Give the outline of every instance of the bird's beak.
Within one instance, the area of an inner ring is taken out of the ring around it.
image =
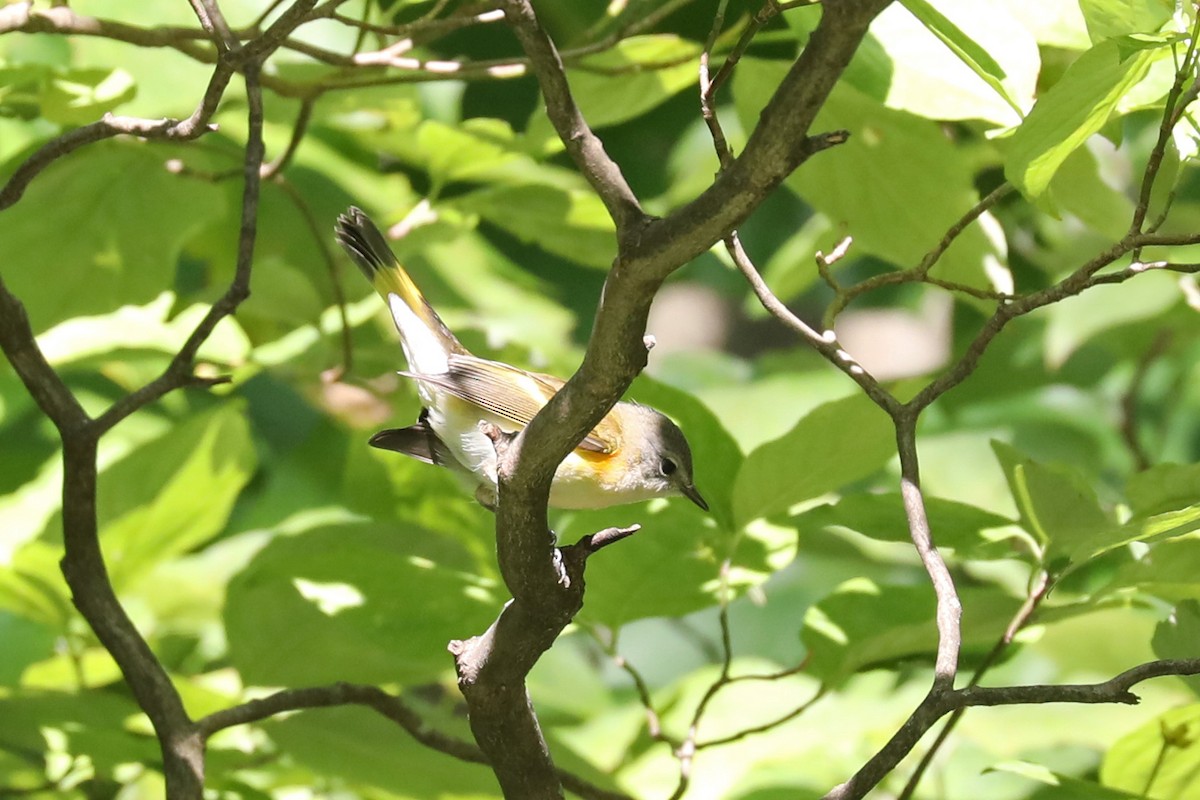
[[[690,500],[704,511],[709,511],[709,507],[707,503],[698,491],[694,485],[689,483],[680,487],[680,490],[683,496]]]

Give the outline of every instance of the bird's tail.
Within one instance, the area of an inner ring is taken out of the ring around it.
[[[383,235],[366,214],[356,207],[351,207],[337,219],[336,239],[387,303],[399,332],[410,368],[414,373],[433,374],[446,372],[448,355],[468,352],[446,326],[395,257]]]

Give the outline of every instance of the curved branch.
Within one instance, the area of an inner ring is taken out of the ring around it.
[[[487,765],[489,760],[476,745],[432,728],[420,715],[400,698],[375,686],[343,683],[327,686],[282,690],[266,697],[253,700],[210,714],[196,722],[200,735],[207,738],[221,730],[266,719],[284,712],[347,705],[360,705],[371,709],[395,723],[421,744],[464,762]],[[628,795],[603,789],[571,773],[560,770],[557,776],[569,790],[588,800],[631,800]]]
[[[77,399],[48,362],[37,344],[24,306],[7,288],[0,276],[0,347],[39,408],[54,424],[62,436],[74,435],[91,422]]]
[[[1135,704],[1140,700],[1130,691],[1134,685],[1151,678],[1200,674],[1200,658],[1153,661],[1141,664],[1101,683],[1057,686],[1043,685],[1004,687],[967,687],[957,690],[933,689],[888,742],[848,781],[836,787],[824,796],[823,800],[856,800],[863,797],[897,766],[931,727],[944,715],[965,707],[1058,703],[1103,704],[1113,703]]]
[[[619,167],[604,150],[603,144],[591,129],[571,94],[562,60],[553,43],[542,28],[528,0],[506,0],[504,4],[507,18],[530,61],[545,99],[547,114],[573,160],[603,201],[617,228],[618,236],[645,223],[645,214]]]
[[[847,0],[822,4],[822,17],[804,50],[765,107],[742,153],[725,168],[715,182],[693,201],[647,226],[636,248],[625,258],[630,267],[663,277],[708,249],[744,221],[766,195],[825,143],[810,138],[809,132],[814,120],[874,19],[891,0]]]

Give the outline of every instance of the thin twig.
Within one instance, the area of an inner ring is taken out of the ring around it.
[[[841,348],[833,331],[829,330],[819,333],[796,315],[774,295],[742,246],[737,235],[733,234],[726,241],[726,249],[765,309],[791,329],[799,334],[816,350],[832,364],[857,383],[872,400],[889,414],[894,414],[900,407],[899,401],[879,384],[877,380]]]
[[[822,276],[835,292],[835,296],[824,316],[824,327],[831,328],[838,315],[858,297],[884,287],[911,283],[922,282],[983,299],[1002,301],[1009,300],[1011,296],[1003,292],[981,289],[932,277],[928,274],[946,251],[970,225],[1013,191],[1012,184],[1003,183],[980,200],[949,227],[939,242],[923,256],[919,263],[909,268],[895,272],[886,272],[866,279],[850,287],[840,287],[822,272]]]
[[[1143,471],[1149,468],[1152,462],[1138,435],[1138,421],[1137,404],[1151,365],[1166,352],[1173,338],[1173,333],[1169,330],[1161,330],[1148,349],[1138,360],[1129,385],[1120,400],[1120,431],[1132,458],[1136,471]]]
[[[827,693],[827,686],[821,685],[814,695],[794,709],[771,721],[744,729],[733,734],[718,738],[697,743],[695,747],[697,751],[710,748],[717,747],[740,741],[753,735],[770,731],[797,718],[806,712]]]
[[[262,176],[263,180],[271,180],[289,165],[306,133],[317,97],[308,97],[301,100],[300,105],[289,142],[284,151],[275,159],[263,167]]]
[[[1129,229],[1131,233],[1141,233],[1144,228],[1145,219],[1148,212],[1153,190],[1172,131],[1181,113],[1188,103],[1181,103],[1185,83],[1195,68],[1196,40],[1200,33],[1200,16],[1194,22],[1183,62],[1177,70],[1176,75],[1165,101],[1156,142],[1151,150],[1142,178],[1138,198]]]
[[[594,134],[572,96],[562,60],[555,46],[543,29],[528,0],[505,0],[504,5],[508,21],[530,60],[546,103],[547,115],[576,165],[604,203],[617,228],[619,242],[622,238],[622,232],[642,223],[646,217],[638,200],[619,167],[607,154],[600,139]]]
[[[1025,600],[1011,619],[1004,632],[978,666],[967,686],[977,686],[984,676],[1011,644],[1017,634],[1024,629],[1049,591],[1052,583],[1048,572],[1040,570]],[[923,755],[896,800],[909,800],[913,795],[922,777],[964,714],[965,707],[954,710],[933,742]]]
[[[196,326],[159,377],[114,402],[95,422],[97,433],[102,434],[136,411],[175,389],[193,382],[192,366],[197,353],[221,320],[230,315],[248,295],[254,247],[257,234],[257,219],[264,151],[262,136],[263,111],[261,90],[257,83],[257,65],[250,63],[244,68],[249,108],[249,125],[243,171],[244,181],[235,273],[232,282]]]
[[[862,798],[899,764],[923,736],[941,717],[961,707],[1062,703],[1101,704],[1136,704],[1139,698],[1131,692],[1132,687],[1148,679],[1173,675],[1200,675],[1200,658],[1148,662],[1125,671],[1107,681],[1095,684],[998,687],[966,687],[956,690],[932,690],[885,745],[847,781],[828,792],[822,800],[856,800]]]
[[[337,260],[327,241],[325,232],[302,193],[287,179],[280,175],[272,181],[287,195],[301,215],[320,255],[328,275],[334,303],[338,310],[340,325],[341,363],[337,373],[339,378],[350,372],[353,366],[353,347],[352,330],[347,311],[347,301],[339,274]]]

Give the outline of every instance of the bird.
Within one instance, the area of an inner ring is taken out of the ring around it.
[[[450,331],[399,262],[380,230],[362,210],[353,206],[336,219],[335,238],[386,303],[396,327],[408,368],[399,374],[414,381],[423,406],[416,424],[379,431],[368,440],[370,445],[450,469],[473,485],[475,499],[493,511],[497,501],[497,434],[516,435],[566,382],[556,377],[481,358],[470,353]],[[564,509],[595,509],[660,497],[683,496],[707,512],[708,505],[694,484],[692,451],[681,429],[661,412],[636,402],[619,401],[557,468],[551,485],[549,506]]]

